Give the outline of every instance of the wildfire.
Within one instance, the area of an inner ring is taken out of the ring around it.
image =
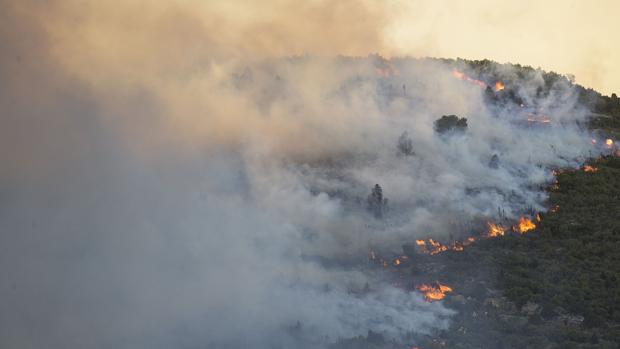
[[[402,257],[395,258],[393,261],[393,265],[396,266],[400,266],[403,262],[405,260],[409,258],[406,256],[400,256]]]
[[[460,80],[469,82],[477,85],[482,88],[486,88],[487,84],[482,81],[474,79],[466,75],[462,72],[456,69],[454,69],[452,73],[453,77],[454,77]]]
[[[523,234],[527,232],[536,228],[536,226],[529,218],[525,217],[521,217],[519,220],[519,224],[514,226],[513,230]]]
[[[445,298],[446,294],[452,292],[453,290],[452,288],[446,285],[440,283],[436,281],[435,283],[429,284],[420,284],[415,288],[422,293],[424,297],[427,302],[439,301]]]
[[[583,168],[584,171],[587,172],[593,172],[593,173],[598,171],[598,168],[597,168],[589,165],[585,165]]]
[[[527,115],[527,121],[530,123],[535,123],[546,124],[551,123],[551,119],[550,117],[546,115],[542,115],[534,114],[531,113]]]
[[[452,76],[460,80],[469,82],[478,86],[483,89],[487,87],[487,84],[483,81],[472,78],[455,68],[452,72]],[[496,92],[500,91],[505,89],[505,85],[500,81],[496,81],[493,87]]]
[[[492,237],[503,236],[505,233],[505,228],[500,225],[495,224],[487,221],[487,225],[488,229],[486,233],[486,237]]]

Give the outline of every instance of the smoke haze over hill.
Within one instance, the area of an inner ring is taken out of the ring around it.
[[[452,311],[401,288],[383,282],[381,274],[369,268],[366,253],[373,248],[397,255],[402,244],[421,238],[447,239],[481,230],[486,219],[498,219],[498,207],[508,219],[516,219],[528,210],[544,210],[545,193],[540,189],[552,179],[550,167],[577,166],[584,157],[597,151],[581,125],[588,112],[578,104],[573,85],[565,78],[550,87],[548,96],[536,92],[545,85],[541,70],[520,77],[507,65],[499,73],[521,83],[508,87],[522,98],[524,105],[490,105],[482,88],[453,76],[453,69],[469,70],[451,61],[403,59],[366,56],[369,47],[384,45],[382,35],[373,29],[385,25],[384,9],[367,2],[329,6],[320,1],[300,10],[284,0],[269,10],[215,2],[213,6],[184,1],[146,5],[141,1],[112,5],[90,2],[1,2],[7,11],[0,18],[0,103],[3,107],[0,134],[0,275],[0,344],[19,348],[138,347],[324,347],[338,339],[368,334],[369,329],[398,340],[446,327]],[[384,219],[377,219],[367,211],[366,198],[377,182],[389,200]],[[451,113],[468,119],[466,132],[438,135],[433,121]],[[308,27],[297,25],[305,17],[321,19],[334,11],[338,20]],[[412,143],[412,154],[398,153],[397,142],[405,130]],[[544,125],[528,121],[529,114],[552,120]],[[305,52],[317,55],[282,58],[276,56]],[[290,17],[273,19],[276,11],[289,11]],[[365,56],[361,58],[335,57],[337,53]],[[314,39],[296,41],[311,32]],[[229,13],[242,14],[231,23]],[[488,166],[495,154],[500,162]]]

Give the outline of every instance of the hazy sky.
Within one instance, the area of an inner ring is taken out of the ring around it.
[[[344,54],[365,56],[369,53],[380,53],[387,56],[402,55],[490,59],[534,66],[576,76],[577,81],[607,94],[620,90],[620,49],[615,40],[620,34],[620,22],[616,18],[620,10],[620,2],[613,0],[586,1],[582,0],[529,0],[507,1],[475,0],[461,1],[431,0],[350,0],[332,1],[322,0],[298,1],[289,0],[249,1],[245,0],[225,1],[170,0],[154,2],[141,0],[121,1],[65,1],[38,2],[12,1],[25,12],[45,23],[54,40],[55,52],[73,69],[82,64],[90,71],[95,62],[108,69],[121,63],[126,67],[133,65],[143,71],[152,66],[160,67],[162,59],[175,63],[174,68],[195,67],[195,63],[207,58],[253,57],[310,53],[324,55]]]
[[[620,9],[620,2],[612,0],[588,1],[579,0],[543,1],[528,0],[508,1],[473,0],[465,1],[415,1],[406,1],[394,6],[385,35],[386,45],[391,52],[448,57],[458,57],[478,59],[487,58],[499,61],[525,64],[575,75],[578,82],[607,94],[620,91],[620,49],[614,40],[620,33],[620,22],[616,19]]]

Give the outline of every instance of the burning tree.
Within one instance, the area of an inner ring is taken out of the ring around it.
[[[434,128],[437,133],[444,134],[450,132],[464,132],[467,128],[467,118],[460,118],[455,115],[445,115],[438,119],[434,123]]]
[[[386,197],[384,199],[382,189],[378,183],[372,189],[370,194],[367,199],[368,208],[373,214],[376,218],[381,219],[387,206],[388,201]]]

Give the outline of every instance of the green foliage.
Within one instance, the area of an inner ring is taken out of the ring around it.
[[[436,132],[442,134],[449,132],[464,132],[467,128],[467,118],[460,118],[455,115],[444,115],[439,119],[434,122],[434,127]]]
[[[599,171],[587,172],[580,170],[564,172],[558,175],[558,187],[550,193],[550,204],[558,207],[557,211],[544,214],[540,225],[535,232],[519,237],[524,243],[512,245],[500,262],[499,282],[506,296],[519,306],[529,301],[546,304],[548,310],[558,308],[585,318],[582,325],[586,328],[606,328],[620,320],[620,158],[606,157],[592,163]],[[619,337],[608,334],[603,336],[618,341]],[[549,311],[548,316],[559,315]],[[573,342],[581,339],[571,338]]]

